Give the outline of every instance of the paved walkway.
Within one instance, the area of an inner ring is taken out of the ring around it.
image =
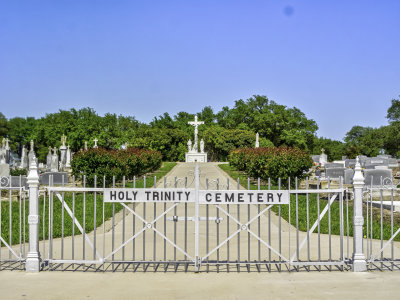
[[[264,299],[309,298],[313,299],[346,297],[346,299],[357,298],[374,299],[378,296],[397,297],[400,290],[399,280],[400,272],[371,272],[363,273],[341,272],[257,273],[237,272],[225,273],[152,273],[152,266],[147,273],[120,272],[114,273],[73,272],[69,271],[59,272],[42,272],[38,274],[29,274],[19,271],[0,271],[1,299],[119,299],[128,297],[136,299]],[[153,250],[156,255],[156,260],[163,259],[164,253],[164,240],[157,235],[155,245],[153,231],[147,231],[146,240],[141,236],[137,239],[135,249],[130,242],[125,248],[125,259],[131,259],[133,255],[142,259],[144,252],[149,260],[153,260]],[[208,250],[207,252],[206,220],[201,225],[201,256],[205,255],[227,236],[228,217],[219,211],[219,216],[224,218],[220,225],[209,221]],[[236,181],[227,177],[225,173],[214,164],[200,164],[201,177],[200,188],[206,189],[206,178],[209,178],[209,189],[215,189],[219,177],[219,189],[226,189],[228,179],[230,188],[236,188]],[[251,236],[249,244],[247,232],[241,232],[241,247],[237,248],[237,235],[231,241],[229,253],[232,260],[240,256],[242,261],[248,258],[248,245],[250,245],[250,261],[258,257],[258,241]],[[273,249],[279,249],[279,219],[272,213],[270,218],[265,214],[260,217],[261,236],[265,241],[270,236]],[[124,231],[126,240],[141,228],[137,222],[134,230],[132,215],[127,213],[124,223],[121,219],[114,229],[114,236],[116,247],[122,244]],[[180,164],[169,173],[166,183],[168,187],[173,187],[176,176],[180,187],[184,182],[184,177],[188,177],[188,187],[192,185],[194,164]],[[282,254],[287,257],[294,254],[296,235],[293,227],[281,220]],[[173,241],[175,233],[174,224],[178,225],[176,242],[181,249],[185,249],[184,222],[166,220],[166,231],[169,238]],[[192,222],[187,223],[186,254],[193,255]],[[104,232],[105,243],[104,252],[111,253],[112,230]],[[158,204],[155,210],[149,204],[146,213],[147,217],[164,211],[163,204]],[[166,216],[171,219],[174,215],[185,216],[185,205],[179,204],[175,212],[173,210]],[[247,220],[247,206],[243,207],[230,213],[237,218],[239,212],[242,221]],[[339,255],[338,237],[332,236],[333,259]],[[326,259],[328,240],[327,235],[321,235],[322,254]],[[71,238],[65,238],[64,243],[64,257],[70,256]],[[61,248],[59,238],[54,243],[53,258],[59,258]],[[311,241],[311,257],[315,256],[316,238],[313,234]],[[166,249],[167,260],[174,256],[173,247],[167,244]],[[227,245],[220,248],[220,259],[225,259],[228,254]],[[102,252],[102,233],[99,227],[100,234],[97,239],[97,250]],[[268,249],[261,245],[261,254],[265,259],[269,254]],[[75,240],[75,249],[81,249],[83,241],[79,238]],[[217,217],[218,211],[214,208],[209,210],[209,217]],[[230,219],[230,233],[237,229],[237,224]],[[194,212],[188,204],[186,211],[187,216],[191,216]],[[207,212],[204,206],[199,215],[204,217]],[[165,230],[161,220],[157,228],[161,231]],[[185,255],[177,251],[177,259],[183,259]],[[255,205],[250,212],[253,217],[257,210]],[[217,251],[208,258],[216,260]],[[114,254],[122,259],[122,250]],[[87,253],[93,253],[86,242]],[[143,206],[136,209],[143,214]],[[304,238],[305,234],[300,232],[299,239]],[[277,260],[277,256],[272,252],[271,256]],[[215,231],[219,226],[219,236]],[[76,250],[75,257],[81,252]],[[301,255],[307,255],[305,249]],[[271,235],[267,235],[270,227]],[[93,233],[89,234],[93,241]],[[291,248],[287,247],[290,240]],[[252,230],[257,230],[256,224]],[[163,181],[158,185],[165,185]]]

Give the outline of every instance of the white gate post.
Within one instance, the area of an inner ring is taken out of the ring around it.
[[[199,167],[198,163],[196,163],[195,168],[195,214],[194,218],[195,224],[195,272],[198,273],[200,268],[199,248]]]
[[[361,166],[359,160],[358,156],[356,160],[355,173],[353,179],[354,194],[353,211],[353,271],[358,272],[367,271],[366,260],[363,251],[363,226],[364,222],[363,213],[363,199],[364,177],[361,171]]]
[[[27,179],[29,190],[29,214],[28,218],[29,230],[29,251],[27,255],[26,264],[26,272],[39,272],[40,266],[39,239],[39,179],[36,162],[36,158],[34,155],[29,167],[29,173]]]

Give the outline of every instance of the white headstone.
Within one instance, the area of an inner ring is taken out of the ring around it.
[[[257,131],[256,135],[256,139],[255,148],[259,148],[259,134]]]
[[[94,144],[93,148],[98,148],[97,141],[98,143],[98,139],[96,138],[93,140],[95,144]]]
[[[72,156],[69,144],[67,147],[66,158],[66,168],[70,168],[71,166],[71,158]]]

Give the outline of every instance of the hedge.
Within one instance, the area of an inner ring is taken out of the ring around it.
[[[101,177],[105,176],[107,185],[111,184],[114,176],[115,176],[116,181],[121,181],[123,177],[130,178],[154,171],[161,167],[162,159],[161,152],[146,149],[130,148],[123,150],[108,150],[100,148],[79,152],[73,156],[73,160],[71,162],[71,166],[73,175],[78,176],[86,175],[86,179],[89,185],[94,184],[94,176]]]
[[[286,184],[290,178],[294,179],[296,176],[300,179],[304,177],[306,171],[307,171],[313,166],[313,161],[308,153],[296,147],[292,148],[290,147],[283,146],[279,147],[257,148],[244,148],[235,150],[231,152],[228,159],[230,164],[237,169],[245,172],[250,176],[254,178],[260,178],[267,181],[270,177],[273,184],[277,184],[280,177],[283,184]]]

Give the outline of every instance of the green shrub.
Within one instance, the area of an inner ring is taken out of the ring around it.
[[[10,175],[14,176],[27,175],[28,170],[26,169],[10,169]]]
[[[145,149],[129,148],[125,150],[109,150],[98,148],[79,152],[75,154],[71,163],[72,171],[73,175],[78,176],[86,175],[86,180],[89,185],[93,185],[95,174],[99,178],[105,176],[106,184],[111,184],[114,176],[116,181],[121,181],[124,175],[127,178],[133,178],[133,176],[139,176],[157,169],[161,166],[162,160],[161,152]]]
[[[294,179],[296,176],[300,179],[304,177],[304,173],[311,167],[313,163],[310,155],[306,152],[296,147],[292,148],[284,146],[280,147],[256,148],[244,148],[235,150],[230,153],[229,158],[230,164],[239,170],[246,172],[250,176],[254,178],[260,178],[267,181],[269,177],[273,183],[277,184],[279,178],[281,178],[283,184],[286,184],[290,178]]]

